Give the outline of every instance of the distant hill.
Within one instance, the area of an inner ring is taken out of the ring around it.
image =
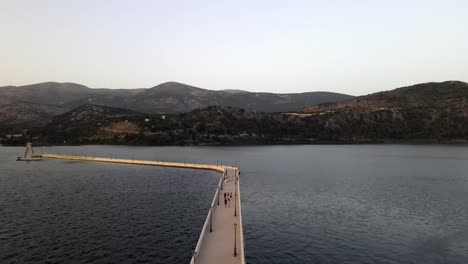
[[[229,144],[349,143],[402,142],[468,142],[468,84],[460,82],[442,82],[421,84],[355,98],[344,102],[324,104],[307,108],[301,113],[268,113],[233,107],[220,106],[204,108],[185,113],[162,115],[141,114],[121,115],[109,115],[102,119],[100,114],[94,113],[88,118],[96,122],[85,124],[80,121],[67,124],[72,116],[82,116],[80,109],[74,110],[74,114],[67,113],[55,119],[46,134],[56,138],[54,131],[60,131],[59,127],[77,127],[62,135],[68,142],[83,143],[139,144],[170,145]],[[78,137],[75,129],[86,127],[92,136]],[[197,93],[202,91],[188,87],[187,90],[180,90],[181,94],[189,92]],[[153,92],[164,93],[165,89],[159,89]]]
[[[299,110],[308,105],[314,105],[325,102],[335,102],[353,98],[350,96],[341,94],[324,92],[314,92],[294,94],[254,93],[251,92],[227,90],[223,91],[215,91],[207,90],[174,82],[165,83],[144,91],[135,96],[135,100],[138,104],[135,109],[143,112],[156,113],[162,113],[185,112],[209,106],[230,106],[266,112],[279,112]]]
[[[46,82],[48,83],[43,83],[23,86],[19,87],[12,86],[0,87],[0,105],[10,104],[16,102],[29,102],[39,104],[44,104],[62,106],[66,105],[69,102],[79,98],[90,96],[93,93],[90,89],[82,85],[71,83],[62,83]]]
[[[468,140],[468,83],[452,81],[437,83],[428,83],[405,87],[389,91],[372,94],[333,104],[324,104],[305,108],[303,112],[313,116],[318,116],[327,120],[324,126],[326,133],[330,135],[330,139],[347,139],[357,141],[378,139],[383,140],[390,139],[413,140],[443,140],[457,139]]]
[[[142,122],[147,114],[140,113],[125,109],[94,105],[90,104],[85,104],[65,113],[57,116],[46,126],[38,131],[42,131],[44,137],[48,137],[50,141],[61,144],[70,141],[75,142],[85,138],[88,141],[101,138],[107,134],[113,136],[114,132],[134,133],[138,133],[141,129],[131,122],[138,117]]]
[[[222,144],[264,144],[287,143],[307,143],[305,136],[314,123],[306,124],[299,118],[291,117],[284,114],[260,112],[225,106],[215,106],[195,110],[191,112],[164,115],[156,114],[144,114],[106,107],[92,105],[88,105],[73,110],[62,115],[55,117],[52,123],[40,130],[39,135],[47,144],[136,144],[159,145],[199,145]]]
[[[433,143],[460,142],[468,143],[468,83],[450,82],[421,84],[359,97],[339,103],[327,103],[305,108],[303,112],[265,112],[228,106],[210,106],[183,113],[159,114],[144,113],[120,108],[88,104],[82,105],[70,111],[53,117],[51,122],[41,128],[31,130],[28,137],[37,139],[39,143],[52,144],[131,144],[158,145],[201,145],[224,144],[271,144],[346,143],[413,142],[429,142]],[[167,92],[180,95],[207,93],[202,89],[180,86],[176,89],[165,86],[138,92],[135,96],[145,95],[158,97]],[[19,116],[30,111],[51,111],[41,105],[23,104],[7,109],[17,111]],[[8,144],[17,144],[20,140],[4,142]],[[228,93],[240,94],[244,91],[228,91]],[[16,110],[23,108],[33,110],[23,111]],[[55,111],[64,111],[62,107]],[[140,98],[142,105],[145,98]]]
[[[49,82],[18,87],[0,87],[0,133],[18,133],[25,129],[37,128],[46,124],[51,121],[52,117],[83,105],[89,104],[119,108],[123,108],[144,113],[168,113],[187,112],[199,108],[203,108],[213,105],[233,106],[270,112],[281,111],[292,111],[301,109],[305,106],[326,102],[332,102],[352,98],[346,95],[322,92],[316,92],[297,94],[252,93],[238,90],[212,91],[174,82],[165,83],[149,89],[92,89],[85,86],[73,83],[62,83]]]
[[[59,83],[49,82],[18,87],[0,87],[0,105],[10,104],[18,101],[22,101],[42,104],[55,105],[71,109],[84,104],[90,104],[124,108],[145,113],[166,113],[185,112],[200,108],[217,105],[250,108],[258,111],[273,112],[296,111],[308,106],[326,102],[335,102],[350,99],[352,96],[342,94],[325,92],[315,92],[291,94],[255,93],[237,90],[214,91],[199,88],[175,82],[164,83],[149,89],[92,89],[82,85],[71,83]]]
[[[464,101],[468,99],[468,83],[457,81],[437,82],[419,84],[395,89],[390,91],[385,91],[357,97],[332,104],[327,104],[319,106],[314,106],[303,109],[306,112],[313,112],[319,110],[349,108],[376,109],[382,107],[399,108],[413,108],[422,107],[439,108],[450,107],[456,104],[464,104]]]
[[[342,94],[325,92],[315,92],[292,94],[254,93],[237,90],[215,91],[203,89],[176,82],[169,82],[147,89],[92,89],[82,85],[71,83],[59,83],[50,82],[18,87],[9,86],[0,88],[0,105],[10,104],[19,101],[41,104],[55,105],[71,109],[84,104],[90,104],[124,108],[145,113],[166,113],[185,112],[204,107],[216,105],[230,106],[253,109],[258,111],[271,112],[296,111],[308,106],[326,102],[336,102],[352,98],[352,96]]]
[[[51,105],[44,105],[25,102],[17,102],[12,104],[0,106],[0,133],[17,133],[27,129],[35,129],[40,128],[46,125],[51,121],[53,117],[68,111],[68,109]]]
[[[86,104],[78,107],[77,108],[55,117],[53,119],[54,122],[50,124],[52,126],[57,123],[64,127],[70,128],[77,127],[86,126],[90,123],[104,121],[110,118],[128,117],[135,116],[139,116],[143,114],[126,109],[94,105],[90,104]]]

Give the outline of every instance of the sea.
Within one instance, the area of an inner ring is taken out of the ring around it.
[[[104,157],[230,165],[238,166],[241,172],[240,181],[246,262],[263,264],[278,263],[468,263],[468,145],[305,145],[283,146],[189,147],[89,146],[72,146],[36,147],[34,152]],[[24,154],[24,148],[0,146],[0,263],[188,263],[198,239],[220,176],[214,172],[185,169],[59,160],[16,161],[16,157]]]

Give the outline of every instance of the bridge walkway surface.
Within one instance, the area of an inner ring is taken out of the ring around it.
[[[238,172],[238,168],[227,168],[222,180],[222,189],[218,188],[217,196],[214,197],[214,204],[208,215],[210,219],[206,219],[212,224],[207,229],[211,227],[212,232],[206,230],[199,252],[197,252],[193,263],[198,264],[215,264],[219,263],[232,264],[237,264],[244,263],[244,252],[240,196],[239,187]],[[224,193],[232,197],[230,204],[226,206],[224,202]]]

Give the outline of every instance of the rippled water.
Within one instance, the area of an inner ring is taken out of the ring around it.
[[[194,162],[236,164],[241,167],[241,189],[247,263],[468,263],[468,146],[365,145],[361,146],[283,146],[261,147],[146,147],[92,146],[43,148],[47,152]],[[217,181],[216,173],[161,168],[55,161],[21,164],[14,161],[14,156],[22,152],[21,148],[2,148],[0,150],[0,260],[35,263],[45,260],[66,263],[187,263],[198,236]]]
[[[19,150],[1,148],[0,156],[0,263],[188,263],[197,240],[213,195],[213,191],[219,179],[217,173],[151,167],[96,163],[71,162],[55,160],[28,162],[17,162],[13,160]]]

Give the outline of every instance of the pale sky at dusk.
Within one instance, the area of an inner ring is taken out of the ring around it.
[[[282,93],[312,91],[330,91],[358,95],[424,82],[452,80],[468,81],[468,0],[422,1],[399,0],[333,1],[264,1],[224,0],[170,1],[143,0],[127,1],[82,0],[78,1],[54,0],[0,0],[0,86],[29,84],[48,81],[73,82],[96,88],[148,88],[167,81],[176,81],[208,89],[236,89]]]

